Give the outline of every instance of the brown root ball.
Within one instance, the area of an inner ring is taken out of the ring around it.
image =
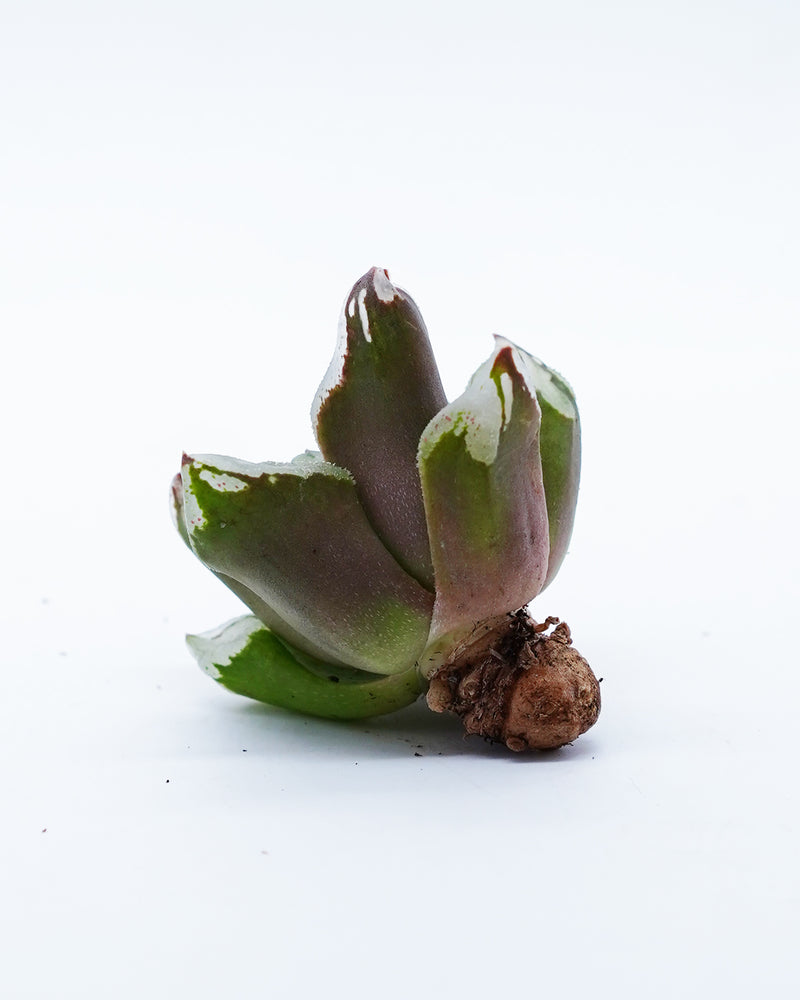
[[[463,720],[466,732],[501,742],[514,751],[555,749],[573,741],[597,721],[601,704],[599,684],[586,660],[572,647],[569,628],[562,622],[549,636],[522,610],[481,624],[466,643],[461,644],[431,679],[427,699],[430,708],[437,712],[452,711]]]

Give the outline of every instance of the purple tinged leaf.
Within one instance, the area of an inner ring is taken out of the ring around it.
[[[170,502],[170,511],[173,524],[186,545],[191,549],[184,513],[184,495],[182,478],[179,472],[174,477],[171,483]]]
[[[312,656],[323,657],[327,652],[315,644],[307,636],[301,635],[256,594],[238,581],[222,573],[213,571],[215,576],[231,590],[264,624],[291,643],[298,649]],[[188,548],[192,549],[185,516],[184,493],[182,476],[179,472],[174,478],[171,485],[171,512],[174,525]],[[343,666],[342,661],[328,654],[333,662]],[[183,461],[185,465],[193,460],[184,454]],[[305,456],[299,456],[293,461],[300,461]]]
[[[267,626],[300,650],[325,661],[384,675],[399,673],[412,666],[425,644],[433,605],[433,596],[399,566],[375,534],[359,504],[352,478],[346,471],[307,454],[290,464],[252,464],[221,456],[198,456],[186,459],[181,473],[184,493],[183,515],[191,547],[197,556],[239,595]]]
[[[446,399],[422,317],[411,297],[391,283],[385,270],[373,268],[355,284],[343,307],[337,351],[316,396],[311,416],[323,457],[353,473],[360,502],[376,532],[403,568],[429,589],[433,590],[433,571],[416,458],[420,436],[431,418],[445,405]]]
[[[540,413],[528,356],[505,340],[496,337],[496,349],[488,361],[476,372],[464,394],[446,407],[429,423],[420,440],[419,465],[436,581],[436,596],[431,634],[432,642],[470,630],[479,621],[523,607],[541,590],[547,571],[549,551],[548,521],[539,449]]]

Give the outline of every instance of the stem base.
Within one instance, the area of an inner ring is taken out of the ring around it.
[[[524,609],[482,623],[457,647],[431,679],[427,697],[428,706],[436,712],[451,711],[463,720],[466,732],[504,743],[512,751],[555,749],[573,741],[597,721],[601,703],[599,684],[587,661],[572,647],[570,629],[562,622],[547,636],[544,630],[558,619],[550,619],[538,626]]]

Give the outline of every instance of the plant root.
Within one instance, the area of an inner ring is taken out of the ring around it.
[[[555,749],[573,741],[597,721],[601,704],[599,684],[587,661],[572,647],[569,627],[555,617],[537,625],[524,609],[479,624],[466,641],[458,645],[431,679],[427,697],[428,706],[435,712],[451,711],[462,719],[467,733],[504,743],[512,751]],[[551,634],[545,631],[555,625]]]

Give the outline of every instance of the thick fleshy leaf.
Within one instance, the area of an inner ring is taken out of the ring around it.
[[[547,572],[549,549],[548,523],[539,450],[540,412],[527,355],[498,337],[494,354],[475,374],[464,394],[440,412],[424,431],[420,444],[419,462],[436,578],[436,597],[431,635],[432,642],[471,630],[477,622],[525,606],[540,590]]]
[[[542,589],[550,583],[557,573],[566,554],[573,528],[579,483],[581,458],[581,440],[579,414],[573,391],[567,382],[557,373],[532,356],[528,356],[530,363],[529,369],[541,412],[540,448],[543,478],[549,523],[550,553],[547,574]]]
[[[187,636],[187,644],[203,670],[219,683],[233,692],[273,705],[327,718],[354,719],[389,713],[414,703],[424,686],[414,666],[400,674],[386,677],[318,662],[311,663],[252,616],[243,616],[207,633]]]
[[[184,513],[184,494],[182,478],[179,472],[174,477],[171,483],[170,502],[170,511],[174,525],[185,544],[191,549]]]
[[[314,657],[329,657],[340,665],[344,665],[341,661],[333,657],[329,650],[314,643],[310,637],[299,633],[260,597],[243,584],[227,575],[213,570],[215,576],[231,590],[258,618],[262,622],[299,649]],[[183,481],[180,473],[174,477],[171,486],[171,511],[174,524],[186,545],[192,550],[185,514]],[[292,461],[299,463],[307,460],[308,452]],[[184,456],[184,462],[192,460]]]
[[[355,284],[343,307],[336,353],[316,396],[312,413],[316,436],[325,459],[349,470],[355,478],[360,501],[377,533],[401,565],[427,588],[433,590],[433,572],[416,458],[420,436],[431,418],[447,403],[422,317],[411,297],[391,283],[385,270],[373,268]]]
[[[225,580],[264,622],[294,645],[319,658],[380,674],[401,673],[413,664],[425,643],[434,598],[400,567],[378,539],[359,504],[352,478],[346,471],[309,455],[288,464],[252,464],[221,456],[187,457],[183,465],[184,517],[191,547],[201,560]],[[257,606],[247,596],[256,595]]]

